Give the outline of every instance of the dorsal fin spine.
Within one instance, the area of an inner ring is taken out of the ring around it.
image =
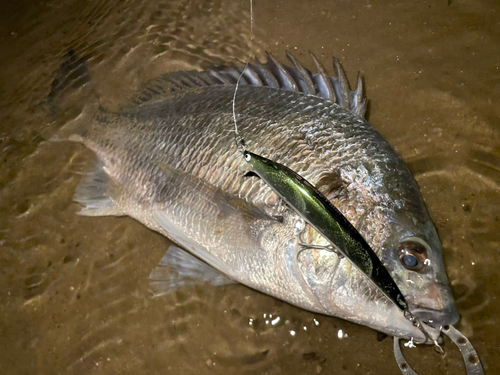
[[[294,57],[289,51],[286,51],[286,55],[288,59],[292,62],[295,68],[296,74],[297,77],[295,79],[302,92],[303,92],[307,95],[318,95],[315,89],[314,84],[311,78],[311,73],[304,68]],[[293,70],[294,69],[290,68],[290,74],[293,74]],[[303,85],[299,84],[302,79]]]
[[[333,66],[336,77],[337,84],[335,85],[337,97],[337,104],[344,108],[349,109],[349,95],[350,89],[343,69],[338,60],[334,56],[333,61]]]
[[[290,74],[288,72],[272,55],[268,53],[268,60],[266,64],[275,75],[279,78],[280,88],[290,91],[299,91],[297,84]]]
[[[322,97],[327,100],[329,100],[336,103],[336,97],[332,83],[326,73],[322,65],[317,60],[312,52],[309,52],[312,58],[315,63],[319,73],[315,76],[317,85]]]

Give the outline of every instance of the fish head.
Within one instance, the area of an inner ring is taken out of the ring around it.
[[[366,326],[389,335],[408,339],[412,338],[417,342],[425,342],[426,338],[420,330],[409,320],[405,316],[402,310],[391,301],[359,270],[353,266],[351,262],[333,251],[318,248],[308,248],[299,252],[297,258],[297,264],[304,281],[314,298],[312,302],[316,306],[314,310]],[[432,340],[436,340],[440,334],[439,329],[432,327],[426,328]]]
[[[438,328],[447,325],[453,325],[460,319],[449,284],[443,261],[441,244],[434,226],[430,220],[424,223],[409,230],[409,226],[397,228],[384,245],[382,251],[381,259],[405,297],[411,313],[428,327]]]
[[[441,245],[436,231],[430,219],[424,224],[416,225],[414,220],[409,221],[413,224],[404,225],[404,221],[401,217],[398,221],[389,220],[391,230],[382,244],[372,243],[372,245],[405,297],[412,315],[422,323],[431,340],[438,340],[442,326],[455,324],[459,317],[449,285],[443,262]],[[392,302],[363,274],[347,259],[343,258],[333,251],[323,250],[319,246],[314,249],[301,250],[298,254],[297,261],[303,277],[326,314],[340,317],[372,328],[390,335],[402,338],[413,339],[417,342],[429,342],[420,330],[410,321],[396,304]],[[321,235],[313,234],[309,237],[314,244],[321,245]]]

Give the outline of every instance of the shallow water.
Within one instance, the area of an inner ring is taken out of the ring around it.
[[[169,70],[202,68],[218,61],[245,60],[250,50],[261,57],[267,49],[282,61],[287,48],[311,69],[310,49],[329,67],[332,55],[340,59],[352,83],[358,70],[363,72],[370,101],[369,120],[401,154],[416,177],[443,244],[445,263],[462,320],[457,326],[475,345],[487,374],[500,373],[499,322],[497,299],[500,289],[498,273],[500,197],[500,44],[500,4],[496,1],[284,1],[254,2],[254,42],[249,31],[248,1],[97,1],[36,2],[25,0],[14,4],[0,4],[0,211],[0,367],[5,374],[201,374],[398,374],[390,337],[379,342],[373,330],[338,319],[310,313],[240,285],[186,287],[169,296],[151,300],[148,290],[148,274],[167,249],[169,241],[129,218],[90,218],[74,215],[80,207],[71,200],[82,173],[89,170],[95,160],[91,152],[73,143],[46,143],[41,135],[49,121],[40,104],[47,96],[60,59],[71,47],[88,59],[94,87],[106,109],[118,109],[143,82]],[[445,341],[446,356],[440,357],[430,346],[404,351],[418,374],[458,374],[463,371],[457,348]]]

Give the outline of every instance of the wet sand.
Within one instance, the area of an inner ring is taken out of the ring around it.
[[[309,69],[313,67],[307,51],[312,50],[328,68],[334,55],[340,59],[352,84],[359,70],[364,74],[370,106],[368,119],[405,160],[416,177],[443,244],[445,263],[462,321],[457,326],[473,343],[488,374],[500,373],[498,295],[500,291],[498,269],[500,214],[500,44],[499,3],[495,1],[255,1],[253,42],[249,30],[249,4],[245,1],[150,2],[101,0],[90,2],[20,2],[0,5],[0,275],[0,372],[13,374],[400,374],[393,357],[391,337],[378,342],[376,331],[346,321],[307,312],[240,285],[185,287],[171,295],[153,300],[148,292],[148,275],[167,249],[169,241],[129,218],[89,218],[75,215],[80,208],[71,198],[84,172],[91,170],[95,156],[79,144],[44,142],[51,119],[42,108],[62,56],[71,48],[88,59],[94,87],[104,107],[117,110],[143,82],[168,70],[200,69],[218,61],[245,60],[250,50],[262,57],[267,50],[284,62],[284,50],[291,50]],[[418,374],[463,374],[460,353],[449,341],[445,341],[446,356],[439,357],[430,346],[403,351]]]

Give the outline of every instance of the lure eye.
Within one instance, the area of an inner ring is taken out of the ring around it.
[[[422,244],[418,242],[414,241],[403,241],[398,248],[399,258],[404,267],[408,269],[413,271],[417,271],[421,270],[427,258],[427,251],[426,247]]]
[[[249,162],[251,158],[251,155],[248,153],[246,153],[245,156],[244,155],[246,161]]]

